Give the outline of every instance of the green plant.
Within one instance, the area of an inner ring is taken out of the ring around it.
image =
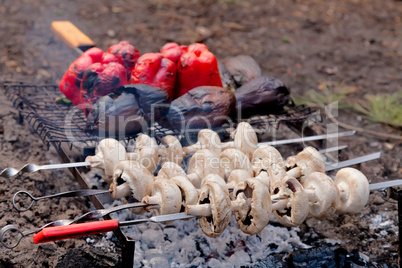
[[[391,94],[376,94],[374,95],[368,94],[365,96],[365,100],[355,100],[351,101],[351,105],[353,109],[364,115],[367,119],[374,122],[378,122],[386,124],[396,128],[402,128],[402,92],[398,92]]]

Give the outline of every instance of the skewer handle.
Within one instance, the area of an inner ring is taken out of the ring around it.
[[[53,21],[51,24],[51,28],[55,35],[65,43],[69,47],[76,51],[80,54],[91,48],[95,46],[94,42],[90,38],[77,28],[74,24],[69,21]]]
[[[114,219],[110,220],[84,223],[80,224],[74,224],[62,226],[50,227],[44,228],[33,236],[33,240],[35,244],[44,243],[53,241],[66,239],[85,236],[101,233],[112,231],[116,230],[119,225],[118,221]]]

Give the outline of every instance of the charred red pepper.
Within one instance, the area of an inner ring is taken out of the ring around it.
[[[130,83],[135,84],[146,84],[161,88],[165,90],[169,95],[172,100],[174,96],[173,88],[174,89],[176,77],[176,64],[167,58],[163,58],[160,53],[146,53],[139,58],[132,72]]]
[[[196,87],[201,86],[215,86],[222,87],[222,84],[219,72],[217,60],[215,56],[208,49],[204,44],[197,43],[189,46],[186,53],[181,56],[177,66],[178,72],[178,93],[177,97],[182,96],[190,90]]]
[[[112,92],[121,86],[126,85],[127,81],[126,69],[119,63],[115,62],[108,63],[106,64],[98,62],[91,65],[85,70],[82,81],[81,86],[81,94],[84,101],[89,104],[93,104],[97,101],[99,97],[104,96]]]
[[[74,105],[78,105],[83,102],[81,96],[80,87],[85,70],[93,63],[101,61],[102,57],[104,53],[101,49],[95,47],[90,49],[85,52],[71,64],[60,81],[59,86],[60,91],[69,99],[73,102]]]
[[[126,68],[127,72],[127,79],[130,79],[131,73],[137,61],[140,56],[140,54],[137,48],[129,42],[127,41],[122,41],[117,44],[113,45],[108,48],[107,53],[110,53],[117,57],[119,63],[123,65]]]
[[[180,58],[183,53],[187,52],[187,46],[183,46],[183,45],[180,46],[176,43],[172,43],[174,42],[170,43],[167,43],[162,47],[160,52],[164,58],[167,58],[176,63],[178,62]]]

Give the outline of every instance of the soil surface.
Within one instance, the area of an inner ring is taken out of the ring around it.
[[[280,79],[291,88],[293,94],[301,94],[309,89],[317,89],[324,83],[354,87],[352,97],[363,98],[366,93],[390,93],[402,90],[402,2],[393,0],[376,1],[372,0],[329,1],[311,0],[301,1],[249,0],[218,1],[204,0],[184,1],[178,0],[126,1],[122,0],[108,1],[2,0],[0,6],[0,81],[11,80],[39,83],[57,84],[65,71],[77,56],[50,32],[50,23],[55,20],[70,20],[94,40],[98,47],[105,49],[121,40],[128,40],[138,48],[141,54],[158,51],[164,43],[172,41],[186,45],[196,42],[204,42],[219,59],[242,54],[251,55],[260,65],[264,74]],[[356,250],[368,257],[367,265],[377,267],[398,267],[398,231],[397,202],[387,197],[385,191],[372,191],[367,206],[358,215],[338,215],[319,221],[310,217],[300,228],[300,236],[305,243],[319,247],[323,240],[350,251]],[[11,201],[13,194],[19,190],[26,190],[37,196],[80,188],[70,173],[61,171],[43,171],[36,173],[16,176],[10,179],[0,178],[0,225],[13,224],[24,230],[33,229],[55,219],[74,218],[88,211],[91,206],[86,198],[71,198],[38,202],[27,212],[18,212],[13,209]],[[31,238],[25,238],[17,248],[11,250],[1,247],[0,267],[67,267],[72,264],[76,268],[81,263],[89,267],[115,266],[121,263],[119,248],[99,234],[90,238],[80,238],[39,245],[34,245]],[[40,138],[32,132],[27,124],[17,124],[18,114],[4,94],[0,92],[0,124],[2,131],[0,135],[0,167],[20,167],[26,163],[42,164],[61,161],[53,149],[47,150]],[[357,166],[372,183],[401,178],[401,144],[391,140],[382,140],[364,133],[358,133],[352,137],[342,139],[342,143],[350,146],[342,153],[344,158],[351,158],[378,151],[382,152],[381,159],[362,164]],[[372,123],[351,110],[339,110],[338,120],[352,125],[387,133],[400,134],[397,130],[383,125]],[[82,260],[73,264],[72,260]]]

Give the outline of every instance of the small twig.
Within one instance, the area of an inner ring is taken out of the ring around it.
[[[358,127],[352,126],[341,122],[336,119],[333,115],[330,109],[324,109],[327,111],[325,111],[329,116],[332,122],[346,129],[354,130],[358,132],[360,132],[379,137],[385,139],[390,139],[397,140],[401,142],[402,142],[402,136],[384,133],[380,133],[375,131],[365,129]]]

